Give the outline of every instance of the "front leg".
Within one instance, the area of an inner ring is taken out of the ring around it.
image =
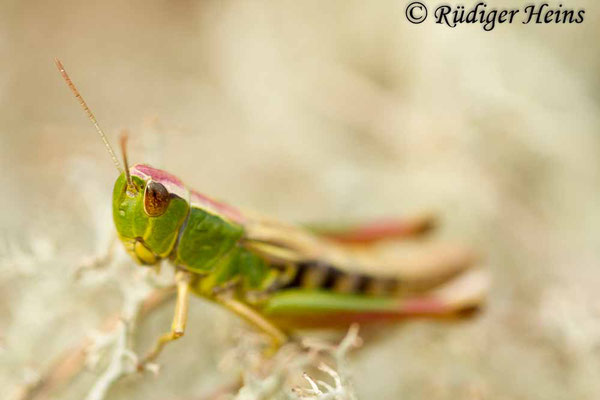
[[[177,289],[177,297],[174,315],[170,332],[165,333],[159,337],[154,347],[143,359],[139,365],[139,369],[142,369],[145,364],[154,360],[160,353],[166,344],[183,336],[184,335],[188,312],[190,286],[191,274],[186,271],[180,270],[176,272],[175,278]]]

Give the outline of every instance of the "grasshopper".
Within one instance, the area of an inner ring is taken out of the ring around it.
[[[430,229],[433,220],[429,217],[385,221],[341,228],[302,228],[251,212],[243,211],[193,190],[172,174],[145,164],[128,165],[125,138],[121,140],[123,167],[93,114],[58,59],[56,64],[61,74],[100,135],[119,173],[114,186],[112,203],[113,217],[118,237],[133,260],[142,265],[153,266],[166,259],[175,269],[177,296],[171,330],[159,337],[154,347],[143,359],[143,363],[154,360],[166,344],[184,335],[190,294],[198,295],[223,306],[244,319],[270,337],[274,349],[289,340],[291,328],[302,326],[318,327],[346,325],[354,322],[391,321],[413,316],[449,316],[477,307],[483,300],[487,287],[487,275],[482,269],[472,268],[475,259],[470,251],[455,247],[447,247],[419,255],[383,251],[377,243],[386,239],[399,239],[418,235]]]

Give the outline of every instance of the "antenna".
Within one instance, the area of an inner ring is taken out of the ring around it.
[[[123,130],[120,137],[120,143],[122,154],[126,178],[127,182],[127,187],[131,190],[135,191],[135,187],[133,184],[130,173],[128,165],[127,154],[126,146],[128,138],[128,134],[126,130]]]
[[[93,124],[105,145],[112,159],[114,164],[120,173],[124,172],[105,134],[99,125],[95,117],[67,73],[63,65],[59,59],[55,57],[55,62],[58,69],[63,78],[79,102]],[[127,172],[128,184],[129,186],[130,177],[128,173],[128,169],[126,159],[124,153],[125,163],[125,168]]]

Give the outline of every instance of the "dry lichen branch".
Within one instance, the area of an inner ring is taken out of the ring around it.
[[[101,334],[83,339],[80,344],[71,349],[66,351],[52,364],[50,368],[33,383],[20,388],[13,398],[17,400],[45,400],[54,392],[65,386],[79,373],[83,370],[86,364],[93,366],[98,363],[102,351],[106,351],[112,345],[116,345],[109,366],[98,379],[89,393],[87,399],[102,399],[111,385],[125,373],[125,364],[130,363],[133,356],[128,350],[135,322],[174,297],[174,287],[152,288],[145,283],[142,288],[129,292],[123,287],[125,299],[123,310],[119,315],[113,315],[106,319],[101,328]]]
[[[241,384],[236,388],[237,392],[234,398],[238,400],[251,400],[270,399],[283,391],[290,376],[300,372],[304,366],[308,365],[316,354],[303,351],[297,343],[286,343],[273,357],[266,357],[264,353],[265,343],[265,337],[261,334],[245,332],[234,339],[236,344],[221,360],[219,367],[223,369],[230,369],[235,365],[241,366]]]
[[[347,356],[350,351],[362,343],[358,335],[358,325],[353,325],[343,340],[337,346],[314,339],[303,340],[302,344],[296,343],[289,343],[281,348],[272,358],[266,359],[260,352],[260,346],[256,345],[257,335],[245,335],[234,353],[234,357],[243,367],[243,385],[233,399],[238,400],[249,400],[279,398],[287,399],[344,400],[353,400],[355,397],[347,369]],[[329,375],[332,379],[333,385],[312,378],[302,371],[315,367]],[[296,385],[301,375],[306,379],[311,387],[307,389]],[[333,364],[333,369],[324,363],[322,359],[326,359]]]
[[[110,339],[105,342],[106,346],[114,346],[109,364],[103,374],[98,378],[86,397],[86,400],[100,400],[105,398],[112,384],[122,377],[135,371],[135,366],[137,362],[137,356],[128,348],[128,338],[131,331],[128,327],[129,324],[121,320],[118,327],[110,336]]]
[[[311,388],[303,388],[297,387],[293,389],[294,393],[300,398],[304,399],[325,400],[352,400],[356,399],[349,376],[351,376],[347,370],[347,354],[354,348],[362,345],[362,341],[358,335],[358,324],[353,324],[344,338],[338,346],[331,346],[320,344],[310,339],[304,340],[304,345],[317,351],[322,352],[324,351],[332,357],[336,370],[322,362],[318,365],[318,369],[329,375],[333,379],[334,387],[321,380],[315,380],[306,373],[302,375],[308,382]]]
[[[120,319],[117,328],[106,335],[102,335],[94,341],[93,345],[90,350],[88,359],[95,365],[105,352],[110,352],[110,361],[104,372],[100,375],[86,397],[86,400],[101,400],[105,398],[111,386],[123,377],[136,372],[138,363],[137,356],[131,349],[137,321],[148,293],[152,293],[151,285],[119,281],[124,297],[124,302]],[[158,372],[157,366],[151,364],[146,366],[151,371]]]
[[[317,399],[321,400],[332,399],[330,400],[354,399],[355,397],[352,392],[347,391],[339,374],[334,369],[323,363],[319,365],[318,369],[328,374],[334,380],[334,386],[333,386],[321,380],[315,380],[306,373],[302,375],[308,382],[310,386],[310,389],[304,388],[293,388],[294,392],[302,399]]]

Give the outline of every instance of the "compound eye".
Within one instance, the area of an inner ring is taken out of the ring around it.
[[[151,181],[145,186],[144,199],[144,209],[147,215],[151,217],[157,217],[165,213],[168,207],[170,200],[170,195],[165,186],[158,182]]]

